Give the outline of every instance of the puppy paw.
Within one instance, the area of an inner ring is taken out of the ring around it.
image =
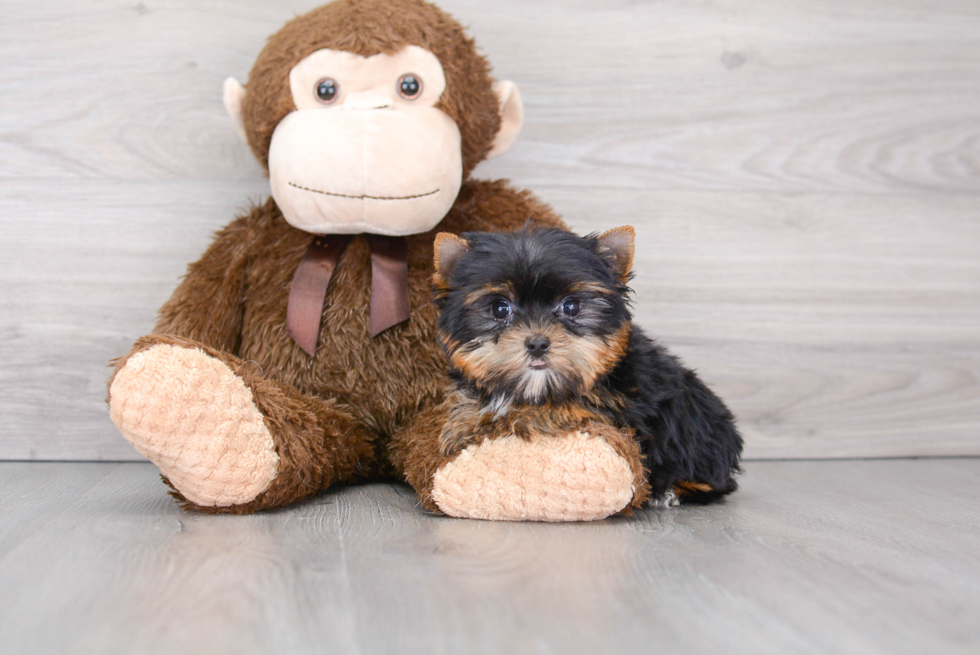
[[[454,459],[442,466],[434,475],[431,498],[441,511],[453,517],[496,520],[587,521],[605,518],[645,499],[644,493],[648,493],[639,463],[639,448],[622,452],[601,436],[582,431],[560,436],[536,436],[526,440],[512,435],[487,440],[467,447]]]
[[[197,349],[160,343],[133,354],[117,372],[110,388],[110,416],[124,437],[143,455],[156,464],[167,479],[188,500],[205,507],[227,507],[250,502],[269,487],[278,474],[279,459],[270,433],[248,387],[224,362]]]
[[[655,508],[670,508],[680,506],[680,498],[674,490],[670,489],[662,496],[658,498],[651,498],[649,502],[649,506]]]

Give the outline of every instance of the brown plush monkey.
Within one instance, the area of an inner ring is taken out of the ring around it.
[[[340,0],[292,20],[268,40],[243,87],[231,78],[225,85],[225,106],[270,176],[273,197],[223,228],[162,309],[153,334],[142,338],[116,364],[107,397],[113,422],[137,450],[156,464],[184,508],[213,512],[245,513],[291,503],[336,483],[394,477],[412,482],[429,508],[439,510],[433,479],[452,459],[438,456],[439,410],[446,382],[446,363],[435,335],[436,310],[429,295],[436,233],[511,230],[528,221],[560,226],[557,216],[525,191],[516,191],[503,182],[472,181],[468,175],[482,159],[507,151],[521,126],[522,108],[516,88],[509,82],[492,83],[487,63],[453,18],[421,0]],[[521,492],[506,481],[541,472],[547,453],[501,456],[503,495]],[[458,472],[444,477],[455,515],[468,516],[468,492]],[[498,518],[537,518],[520,509]]]

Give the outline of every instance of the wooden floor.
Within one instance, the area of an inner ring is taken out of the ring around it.
[[[564,653],[976,653],[980,647],[980,507],[977,502],[980,459],[749,462],[741,491],[723,505],[642,512],[593,524],[510,524],[448,519],[423,514],[407,487],[372,485],[331,492],[287,510],[246,517],[183,514],[166,495],[153,467],[142,463],[0,463],[0,649],[5,653]]]

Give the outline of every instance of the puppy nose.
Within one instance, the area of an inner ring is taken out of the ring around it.
[[[525,342],[526,348],[529,354],[534,357],[540,357],[546,354],[550,346],[550,340],[548,337],[541,335],[535,335],[537,336],[528,337]]]

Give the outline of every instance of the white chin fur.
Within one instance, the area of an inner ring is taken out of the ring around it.
[[[539,402],[544,399],[549,388],[549,382],[552,375],[551,371],[547,369],[529,369],[524,372],[519,389],[525,400],[529,402]]]

